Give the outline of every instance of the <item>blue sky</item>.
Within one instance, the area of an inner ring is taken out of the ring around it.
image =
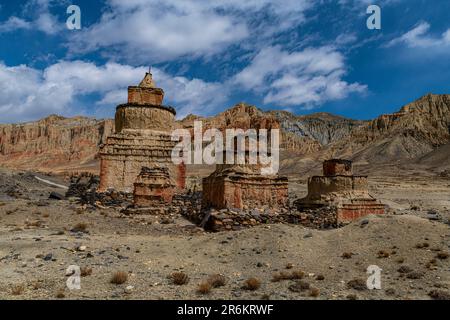
[[[126,86],[137,84],[151,64],[156,83],[166,91],[166,104],[176,107],[180,118],[188,114],[213,115],[243,101],[267,110],[274,109],[287,110],[297,114],[328,112],[352,118],[367,119],[398,110],[401,106],[428,93],[450,93],[450,0],[409,0],[246,0],[128,0],[78,1],[34,0],[12,1],[0,0],[0,123],[31,121],[55,113],[68,116],[79,115],[113,117],[116,105],[126,101]],[[82,30],[68,30],[66,8],[72,4],[79,5],[82,13]],[[366,9],[371,3],[381,7],[382,30],[368,30]]]

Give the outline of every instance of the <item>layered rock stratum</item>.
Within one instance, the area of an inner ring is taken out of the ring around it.
[[[12,124],[0,125],[0,166],[17,169],[38,170],[42,171],[87,170],[98,167],[97,156],[100,146],[112,132],[114,125],[112,120],[100,120],[84,117],[65,118],[60,116],[52,115],[39,121],[20,124]]]
[[[177,127],[192,129],[194,120],[202,120],[204,130],[211,127],[223,129],[239,124],[246,128],[262,122],[275,121],[279,123],[282,136],[282,167],[289,172],[299,172],[301,166],[305,170],[313,164],[325,159],[333,157],[347,158],[363,164],[374,164],[398,162],[405,162],[436,166],[444,165],[442,159],[448,159],[448,145],[450,141],[450,95],[437,95],[429,94],[403,107],[396,113],[380,116],[372,121],[362,121],[349,119],[326,113],[320,113],[298,116],[286,111],[272,111],[266,112],[254,106],[239,104],[213,117],[202,117],[191,115],[177,122]],[[67,118],[53,115],[39,121],[20,124],[0,125],[0,166],[18,169],[29,169],[47,171],[98,171],[98,151],[108,135],[112,133],[114,128],[113,120],[97,120],[83,117]]]

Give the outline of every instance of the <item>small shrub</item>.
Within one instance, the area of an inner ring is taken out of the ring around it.
[[[63,289],[59,290],[58,291],[55,296],[57,297],[55,298],[61,299],[65,298],[65,294]]]
[[[305,274],[304,272],[300,270],[295,270],[297,271],[292,271],[291,273],[285,272],[275,273],[273,276],[271,281],[273,282],[277,282],[285,280],[296,280],[301,279],[303,278]]]
[[[125,283],[128,279],[128,273],[122,271],[118,271],[113,274],[110,280],[110,283],[119,285]]]
[[[430,260],[426,265],[427,268],[430,269],[431,269],[437,266],[437,260],[434,258]]]
[[[320,294],[320,290],[317,288],[314,287],[310,289],[310,291],[309,295],[312,297],[318,297]]]
[[[178,285],[184,285],[188,283],[189,282],[189,278],[185,273],[181,272],[173,272],[170,277],[172,280],[173,284]]]
[[[74,232],[81,232],[86,233],[87,231],[87,227],[88,227],[87,223],[82,222],[80,223],[79,223],[74,226],[71,231]]]
[[[81,278],[82,277],[84,277],[92,275],[92,270],[93,272],[92,268],[88,267],[82,267],[80,271]]]
[[[209,294],[211,290],[212,287],[210,283],[208,282],[204,282],[200,284],[197,289],[197,292],[201,294]]]
[[[291,274],[291,279],[303,279],[305,275],[305,273],[303,271],[299,270],[295,271],[294,270]]]
[[[26,222],[26,226],[31,227],[38,227],[42,226],[42,221],[40,220],[36,220],[31,222]]]
[[[450,254],[446,252],[439,252],[436,257],[441,260],[445,260],[449,258]]]
[[[433,290],[428,294],[432,299],[437,300],[450,300],[450,293],[445,291],[439,290]]]
[[[390,257],[390,253],[385,250],[380,250],[378,253],[378,258],[388,258]]]
[[[422,243],[419,243],[415,245],[416,250],[417,249],[421,249],[428,248],[430,247],[430,244],[426,242]]]
[[[298,281],[295,282],[295,283],[288,287],[289,290],[293,292],[300,292],[305,291],[309,289],[310,289],[310,284],[304,281],[300,280]]]
[[[226,280],[225,276],[219,274],[215,274],[210,276],[207,281],[213,288],[217,288],[220,287],[225,286],[226,282]]]
[[[389,288],[385,290],[386,295],[390,296],[394,296],[396,293],[395,289],[393,288]]]
[[[23,294],[25,289],[24,285],[20,284],[22,285],[17,285],[13,286],[11,291],[12,295],[18,296],[19,295]]]
[[[248,278],[244,283],[243,289],[247,290],[254,291],[259,289],[261,285],[261,281],[259,279],[255,278]]]
[[[352,279],[354,280],[350,280],[347,284],[348,287],[353,289],[355,290],[362,291],[367,289],[367,286],[366,281],[365,281],[361,279]]]
[[[345,252],[340,256],[344,259],[351,259],[353,255],[353,253],[349,252]]]
[[[415,279],[413,280],[420,279],[425,275],[421,272],[417,271],[413,271],[413,272],[408,273],[406,277],[409,279]]]
[[[404,273],[409,273],[413,272],[413,269],[409,268],[411,267],[405,266],[401,266],[397,271],[400,273],[406,274]]]
[[[37,290],[41,289],[43,285],[41,281],[36,281],[32,283],[32,288],[33,290]]]
[[[316,278],[316,280],[322,281],[326,278],[322,275],[317,275]]]

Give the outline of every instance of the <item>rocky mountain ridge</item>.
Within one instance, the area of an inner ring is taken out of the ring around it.
[[[179,127],[192,129],[194,120],[202,120],[204,130],[211,127],[222,129],[238,126],[244,129],[255,126],[275,126],[281,127],[283,156],[292,162],[292,158],[302,165],[308,160],[318,161],[326,158],[337,157],[349,158],[361,163],[379,163],[396,161],[417,160],[434,151],[432,159],[442,159],[439,154],[440,147],[450,143],[450,95],[433,95],[429,94],[405,106],[395,113],[381,116],[371,121],[362,121],[349,119],[327,113],[320,113],[298,116],[286,111],[263,111],[257,107],[245,104],[239,104],[213,117],[202,117],[191,115],[178,122]],[[66,118],[53,115],[39,121],[20,124],[0,125],[0,166],[18,169],[28,169],[48,171],[87,169],[97,170],[98,166],[97,154],[99,147],[114,128],[113,119],[99,120],[83,117]],[[291,169],[298,170],[294,164]],[[286,163],[287,168],[293,165]]]

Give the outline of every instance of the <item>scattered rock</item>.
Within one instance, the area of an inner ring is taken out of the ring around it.
[[[49,196],[49,199],[56,200],[64,200],[65,198],[64,196],[56,192],[51,192]]]

